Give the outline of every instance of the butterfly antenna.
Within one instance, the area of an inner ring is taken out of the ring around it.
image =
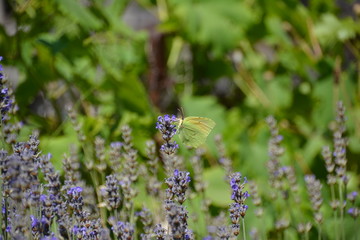
[[[182,120],[184,120],[184,115],[183,108],[181,107],[179,108],[178,109],[178,110],[180,113]]]

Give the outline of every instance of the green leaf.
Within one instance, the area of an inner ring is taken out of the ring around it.
[[[136,112],[140,114],[144,114],[146,112],[151,109],[150,102],[148,98],[147,93],[144,86],[137,77],[132,75],[128,75],[128,77],[122,81],[118,82],[118,87],[117,85],[115,89],[116,99],[115,97],[116,102],[115,104],[120,107],[124,108],[128,110]]]
[[[121,133],[121,127],[126,124],[130,126],[132,129],[133,143],[136,149],[144,156],[146,156],[146,151],[145,149],[146,143],[151,137],[155,131],[155,116],[148,114],[144,115],[140,115],[137,113],[128,111],[124,111],[122,118],[117,127],[115,131],[113,131],[113,137],[119,137]],[[154,130],[149,132],[149,128]]]
[[[39,141],[40,139],[40,148],[43,154],[51,153],[52,156],[51,161],[54,165],[54,166],[57,170],[62,171],[62,161],[64,153],[68,153],[71,145],[78,145],[78,141],[77,136],[70,121],[68,121],[64,123],[63,127],[64,135],[59,135],[55,136],[47,135],[40,136]]]
[[[354,19],[348,18],[342,20],[338,18],[333,14],[327,13],[322,16],[320,22],[315,26],[314,30],[316,35],[321,43],[329,46],[333,45],[338,41],[343,42],[351,38],[355,37],[356,33],[359,33],[360,28],[358,23],[354,22]]]
[[[311,165],[313,162],[317,154],[321,153],[322,147],[326,145],[326,142],[320,135],[316,134],[312,134],[309,138],[305,145],[303,149],[303,157],[305,161],[308,165]]]
[[[284,109],[290,107],[292,103],[292,97],[293,93],[291,87],[291,85],[290,76],[277,76],[270,81],[266,84],[266,88],[264,89],[267,96],[271,101],[271,108],[276,109]]]
[[[204,179],[208,186],[205,193],[207,198],[211,200],[213,204],[214,204],[221,207],[227,207],[231,202],[231,189],[229,183],[226,182],[226,171],[219,166],[217,166],[209,169],[204,170]]]
[[[320,81],[314,86],[313,95],[314,101],[313,108],[312,121],[316,128],[323,131],[327,128],[328,124],[334,117],[333,113],[335,108],[333,97],[333,80],[331,75],[329,77]]]
[[[203,211],[202,212],[203,204],[203,199],[201,195],[199,194],[193,195],[195,196],[191,196],[185,201],[185,205],[189,213],[189,216],[191,216],[188,221],[189,227],[189,229],[192,229],[196,235],[197,236],[206,236],[207,230],[206,217]]]
[[[190,39],[191,42],[212,46],[215,54],[219,54],[237,45],[242,36],[244,36],[244,30],[249,27],[256,17],[256,13],[254,9],[250,9],[247,5],[237,1],[227,0],[226,3],[219,1],[200,1],[195,3],[191,1],[184,2],[172,1],[169,3],[174,10],[174,14],[179,22],[179,26],[183,27],[186,35],[186,39]]]
[[[266,38],[270,43],[275,44],[283,44],[288,47],[291,43],[291,41],[289,37],[285,31],[283,25],[283,20],[278,16],[268,16],[265,21],[267,29],[269,33]]]
[[[107,127],[105,119],[99,116],[95,117],[90,116],[86,116],[82,118],[83,127],[82,128],[85,135],[85,136],[89,136],[94,137],[100,134],[101,131],[103,131],[103,129]]]
[[[102,24],[91,12],[89,9],[84,6],[82,6],[80,1],[66,0],[56,0],[56,1],[59,5],[59,7],[63,13],[64,15],[68,15],[74,22],[75,23],[79,24],[85,28],[95,30],[100,28]]]

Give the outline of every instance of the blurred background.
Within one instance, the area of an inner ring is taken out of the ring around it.
[[[216,134],[222,134],[227,154],[233,161],[234,169],[252,177],[266,176],[267,144],[270,134],[264,119],[271,114],[278,120],[286,151],[283,162],[295,166],[297,171],[304,173],[315,172],[318,177],[325,178],[326,172],[320,153],[323,145],[331,144],[336,102],[342,99],[347,109],[347,134],[349,142],[348,165],[353,186],[359,184],[360,130],[360,21],[360,1],[302,0],[267,1],[263,0],[159,0],[118,1],[114,0],[0,0],[0,53],[5,74],[13,87],[19,107],[18,119],[25,123],[20,135],[25,139],[33,129],[39,129],[42,150],[53,154],[53,162],[60,170],[62,154],[69,151],[69,143],[77,144],[76,132],[73,128],[67,115],[66,106],[72,106],[82,123],[85,135],[91,138],[102,136],[108,143],[119,140],[121,126],[126,123],[132,127],[135,145],[144,157],[145,141],[156,134],[155,123],[158,115],[169,114],[178,114],[178,108],[183,106],[186,116],[200,116],[212,118],[217,124],[207,142],[210,156],[216,162],[217,153],[214,140]]]

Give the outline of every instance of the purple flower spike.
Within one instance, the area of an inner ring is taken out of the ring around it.
[[[168,200],[173,200],[171,199],[176,198],[179,203],[181,204],[186,200],[185,193],[188,187],[191,180],[190,176],[188,175],[191,173],[184,171],[180,171],[177,169],[174,170],[174,175],[171,177],[166,179],[165,182],[168,186],[167,192],[167,196]]]
[[[73,187],[69,189],[67,193],[69,195],[74,195],[82,192],[84,190],[80,187]]]
[[[175,115],[170,116],[168,115],[163,116],[165,117],[160,116],[158,117],[158,121],[156,124],[156,128],[160,131],[165,142],[160,148],[160,151],[165,153],[169,155],[174,154],[179,147],[174,140],[174,142],[170,141],[176,133],[177,131],[177,126],[173,123],[177,121],[177,119]]]
[[[8,87],[6,85],[2,80],[3,79],[3,75],[1,72],[2,71],[3,71],[2,65],[0,64],[0,110],[2,123],[6,118],[7,120],[7,114],[13,107],[13,101],[10,96]]]
[[[237,172],[232,174],[230,180],[230,184],[232,191],[231,199],[235,202],[230,206],[229,212],[230,210],[230,215],[233,225],[233,227],[237,227],[239,223],[239,218],[240,216],[244,218],[247,210],[248,206],[244,204],[245,200],[251,195],[247,192],[249,191],[244,191],[244,187],[247,182],[248,182],[246,177],[242,177],[241,173]]]

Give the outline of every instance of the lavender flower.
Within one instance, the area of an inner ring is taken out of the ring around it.
[[[278,232],[282,232],[289,227],[290,223],[289,220],[285,219],[280,219],[276,221],[275,224],[275,228]]]
[[[72,234],[78,239],[83,239],[86,235],[86,228],[84,227],[80,227],[82,226],[75,225],[72,229]]]
[[[283,199],[285,199],[289,198],[289,193],[293,193],[294,198],[295,202],[299,203],[301,198],[297,195],[298,189],[297,181],[295,173],[294,168],[289,166],[284,166],[279,169],[278,170],[278,176],[281,183],[279,186],[279,188],[281,191]]]
[[[312,224],[309,222],[305,222],[307,223],[300,223],[297,225],[297,229],[298,233],[303,234],[308,234],[308,233],[311,229],[312,228]]]
[[[160,116],[158,117],[158,121],[156,124],[156,129],[158,129],[162,134],[162,138],[164,139],[165,143],[161,146],[160,151],[161,151],[169,155],[174,154],[179,147],[176,143],[175,141],[171,142],[172,137],[176,134],[177,130],[177,129],[176,125],[172,124],[177,121],[178,121],[175,115],[170,116],[168,115],[163,116],[165,117]]]
[[[1,64],[0,65],[0,71],[3,71],[3,68]],[[4,60],[3,59],[2,55],[1,57],[0,55],[0,61]],[[0,73],[0,77],[3,77],[2,73]]]
[[[157,177],[159,159],[157,155],[156,154],[156,148],[154,140],[150,140],[146,142],[146,154],[148,159],[147,164],[147,169],[149,172],[149,177],[146,185],[147,193],[153,196],[157,197],[159,196],[162,182],[159,181]]]
[[[284,148],[280,146],[283,139],[283,136],[279,134],[279,130],[277,126],[277,122],[275,118],[273,116],[269,116],[265,119],[270,129],[271,137],[268,144],[268,149],[269,161],[267,162],[267,166],[269,174],[269,181],[271,186],[276,189],[279,189],[281,185],[282,172],[281,171],[280,158],[283,154],[284,152]],[[277,197],[274,194],[273,198]]]
[[[218,161],[220,165],[224,168],[227,174],[225,175],[228,176],[233,172],[233,171],[231,158],[230,160],[226,155],[225,144],[224,146],[223,140],[221,135],[216,135],[215,137],[216,147],[218,151],[219,155],[219,159]]]
[[[355,207],[353,207],[348,210],[348,214],[355,219],[358,219],[356,218],[360,215],[360,211],[359,208]]]
[[[100,219],[87,219],[83,221],[82,221],[81,225],[84,230],[85,228],[85,234],[84,239],[94,239],[99,240],[104,238],[100,238],[103,228],[102,229]]]
[[[321,195],[321,191],[322,185],[319,180],[316,179],[314,175],[306,175],[305,178],[306,185],[310,198],[311,204],[312,202],[312,207],[314,211],[314,215],[315,221],[319,224],[321,224],[323,220],[323,217],[320,211],[320,208],[323,202],[322,196]]]
[[[231,221],[233,224],[237,224],[239,223],[240,217],[244,217],[248,208],[248,206],[246,205],[242,205],[238,203],[232,203],[230,206],[229,210],[230,214]]]
[[[245,200],[250,196],[248,192],[248,191],[243,192],[244,187],[247,182],[247,178],[245,177],[243,178],[243,182],[241,173],[237,172],[235,174],[234,172],[231,176],[230,184],[232,189],[232,194],[231,199],[237,203],[242,204],[244,204]]]
[[[180,204],[181,204],[186,200],[185,193],[188,187],[191,180],[190,175],[189,177],[190,172],[180,171],[176,169],[175,169],[172,177],[166,179],[165,182],[168,186],[168,187],[166,191],[167,199],[172,200],[175,196],[177,200]]]
[[[136,151],[133,147],[132,138],[131,132],[132,134],[132,130],[128,125],[124,125],[122,128],[122,137],[124,141],[123,146],[124,151],[123,156],[124,160],[123,167],[123,171],[122,175],[127,177],[128,178],[133,182],[137,181],[138,174],[137,149]]]
[[[203,240],[213,240],[213,237],[211,236],[207,236],[202,239]]]
[[[4,178],[6,179],[4,182],[4,188],[5,194],[9,193],[9,194],[15,201],[24,203],[25,207],[34,206],[39,202],[40,192],[40,184],[37,175],[38,175],[39,161],[37,147],[33,146],[32,147],[33,143],[30,136],[30,140],[27,142],[20,142],[14,145],[13,148],[14,154],[8,156],[7,166],[5,168],[7,169]]]
[[[111,209],[116,209],[119,207],[121,199],[120,197],[119,188],[119,182],[116,177],[115,175],[110,175],[106,177],[106,184],[105,188],[102,189],[102,193],[106,202],[108,207]]]
[[[10,111],[12,104],[12,102],[9,95],[9,89],[6,87],[1,83],[0,98],[0,105],[1,119],[3,122],[5,118],[7,113]]]
[[[355,202],[358,196],[358,192],[354,191],[352,192],[347,195],[347,199],[353,204],[355,204]]]
[[[40,236],[42,231],[41,230],[41,224],[39,220],[32,215],[30,216],[31,220],[31,227],[32,235],[34,239],[39,239]]]
[[[239,225],[240,218],[245,211],[246,213],[247,205],[241,205],[238,203],[232,203],[230,206],[229,210],[230,214],[230,218],[232,223],[232,231],[233,235],[237,236],[240,232],[240,223]]]
[[[186,234],[185,235],[185,240],[195,240],[195,235],[192,230],[188,229]]]
[[[141,211],[137,212],[136,214],[140,219],[140,220],[144,227],[144,231],[146,235],[149,235],[151,231],[153,223],[153,217],[149,209],[143,207]]]
[[[121,167],[121,149],[123,145],[123,143],[119,142],[113,142],[110,144],[110,148],[109,157],[110,161],[114,170],[114,172],[118,172]]]
[[[333,135],[334,139],[334,153],[333,151],[334,161],[336,165],[336,166],[335,170],[338,177],[343,180],[344,184],[346,185],[348,181],[348,180],[345,174],[346,172],[346,163],[347,165],[346,151],[347,141],[343,136],[346,130],[345,121],[346,121],[345,112],[345,108],[342,102],[340,101],[337,105],[337,116],[336,118],[337,126],[336,130]]]
[[[158,171],[158,165],[159,159],[157,155],[156,154],[156,149],[155,142],[152,140],[150,140],[146,142],[146,154],[148,158],[147,164],[152,175],[156,175]]]
[[[203,172],[203,167],[202,154],[203,156],[205,152],[203,149],[199,148],[196,151],[196,155],[191,158],[190,159],[191,162],[193,167],[194,173],[194,182],[195,190],[198,192],[204,192],[206,187],[206,185],[202,178]]]
[[[12,101],[9,94],[9,88],[5,86],[6,81],[4,80],[4,76],[2,72],[3,70],[1,63],[0,65],[0,105],[1,121],[2,123],[5,119],[7,114],[10,110],[12,106]],[[3,58],[0,55],[0,60],[1,62]]]
[[[75,131],[76,131],[78,138],[80,142],[85,142],[86,138],[82,130],[82,124],[77,120],[79,120],[75,111],[73,107],[74,106],[67,105],[66,108],[68,115],[73,126]]]
[[[331,186],[335,185],[336,181],[336,178],[334,174],[335,166],[335,162],[334,162],[332,157],[332,153],[329,146],[324,146],[322,150],[322,155],[325,162],[327,173],[328,171],[327,180],[327,184],[329,184]]]
[[[40,157],[40,166],[42,171],[45,179],[48,183],[44,185],[47,189],[49,195],[47,201],[51,201],[53,214],[57,214],[59,205],[60,205],[62,201],[61,194],[61,186],[60,177],[59,173],[55,170],[51,162],[50,163],[51,155],[52,154],[48,154]],[[40,199],[41,201],[41,196]]]
[[[171,228],[171,232],[173,240],[180,240],[185,239],[185,235],[188,233],[187,224],[188,213],[183,206],[175,204],[176,203],[169,203],[168,207],[167,208],[167,220]]]
[[[258,188],[255,182],[254,181],[250,181],[249,183],[250,191],[252,198],[253,203],[257,208],[255,210],[255,215],[259,218],[263,216],[264,211],[261,205],[262,205],[262,201],[260,195],[259,197]]]
[[[105,140],[102,138],[98,136],[95,139],[94,146],[95,144],[95,152],[97,160],[98,160],[95,166],[95,167],[99,172],[103,172],[105,170],[107,165],[105,161],[106,157],[105,150]]]
[[[14,204],[10,203],[8,214],[7,224],[6,229],[10,237],[9,239],[21,239],[19,240],[31,239],[31,231],[29,231],[31,226],[31,219],[30,217],[26,215],[25,209],[18,203]]]
[[[69,198],[68,202],[69,206],[74,210],[75,217],[76,216],[80,218],[84,215],[83,214],[82,209],[84,204],[83,199],[83,198],[81,195],[81,194],[83,190],[81,187],[72,187],[67,192],[68,198]]]
[[[79,160],[77,155],[76,150],[74,146],[72,146],[71,149],[71,154],[72,155],[68,156],[65,154],[62,163],[63,161],[63,167],[65,175],[65,180],[70,182],[74,185],[79,185],[81,177],[81,175],[79,171],[80,165]]]
[[[137,194],[137,190],[132,187],[132,183],[130,179],[126,176],[124,177],[122,177],[122,178],[119,183],[120,183],[121,188],[124,198],[124,204],[127,209],[130,209],[132,205],[132,200]]]
[[[356,220],[359,215],[360,215],[360,211],[358,207],[354,206],[357,198],[358,196],[358,192],[354,191],[350,193],[347,196],[347,200],[353,205],[352,207],[348,209],[348,214]]]
[[[246,212],[248,208],[248,205],[245,205],[245,200],[250,196],[247,190],[244,193],[244,187],[247,182],[247,178],[245,177],[244,177],[242,182],[242,177],[241,173],[237,172],[231,175],[230,183],[232,190],[232,194],[231,199],[235,202],[230,205],[229,211],[232,224],[231,229],[232,234],[236,236],[240,233],[240,226],[239,222],[240,220],[240,216],[244,219]]]
[[[119,240],[129,240],[133,239],[134,232],[134,228],[133,225],[128,222],[124,222],[120,221],[111,227],[111,228],[114,234],[117,238]]]
[[[165,240],[166,236],[166,230],[160,225],[162,224],[157,224],[154,228],[154,230],[153,230],[157,240]]]
[[[53,236],[46,236],[44,237],[43,237],[39,240],[59,240],[57,237]]]
[[[222,240],[226,240],[230,239],[231,235],[231,233],[227,227],[225,226],[222,226],[218,227],[216,232],[218,237],[218,239]]]
[[[42,204],[42,209],[41,213],[42,219],[41,217],[42,227],[42,232],[46,235],[50,234],[49,233],[49,229],[51,224],[51,222],[54,217],[54,211],[55,213],[54,207],[56,207],[52,204],[54,204],[52,197],[44,195],[41,195],[40,200]]]

